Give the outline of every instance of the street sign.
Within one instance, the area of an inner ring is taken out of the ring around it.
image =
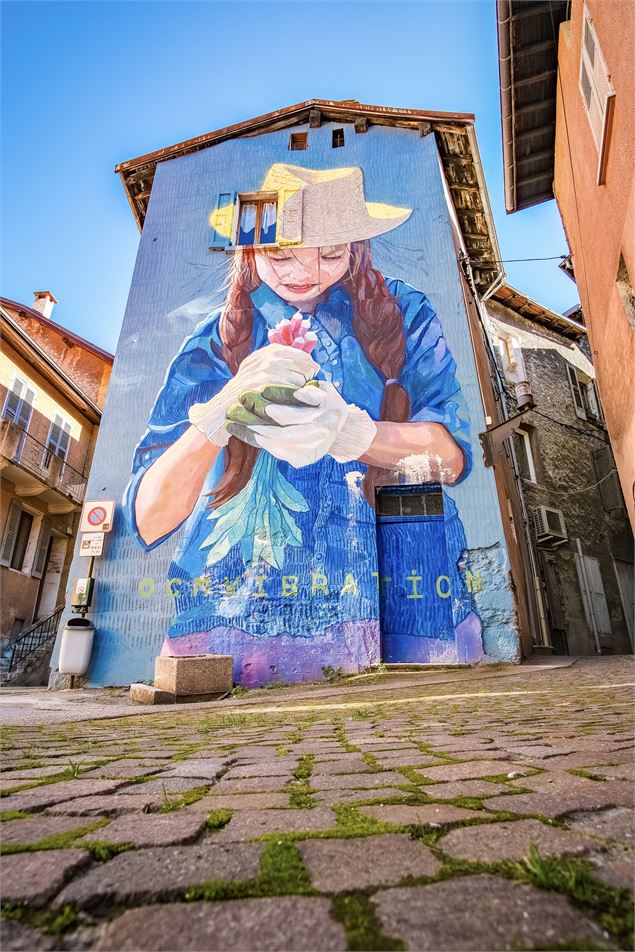
[[[104,533],[110,531],[112,527],[115,502],[111,500],[109,501],[88,501],[84,503],[82,511],[79,529],[80,533]]]
[[[101,556],[103,552],[104,542],[104,532],[83,533],[81,540],[80,549],[80,555],[87,556]]]

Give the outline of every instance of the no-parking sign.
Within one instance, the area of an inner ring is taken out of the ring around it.
[[[84,503],[82,511],[79,532],[82,533],[109,532],[112,527],[115,502],[111,500],[109,501],[88,501]]]

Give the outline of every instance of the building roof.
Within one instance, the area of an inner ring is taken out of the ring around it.
[[[316,127],[324,120],[355,124],[356,131],[363,132],[371,125],[387,125],[418,130],[421,136],[434,133],[454,207],[478,289],[483,293],[502,273],[497,240],[474,130],[474,115],[466,113],[436,112],[362,104],[355,100],[340,101],[312,99],[196,137],[119,164],[114,169],[119,174],[138,225],[142,229],[156,167],[160,163],[210,147],[232,138],[251,136],[303,123]]]
[[[32,366],[55,384],[56,389],[66,397],[70,402],[74,406],[93,423],[98,423],[101,418],[101,409],[72,379],[28,333],[12,315],[8,309],[0,303],[0,322],[2,326],[2,336],[5,341],[9,342],[28,364]]]
[[[569,17],[570,0],[497,0],[498,40],[504,171],[505,205],[508,213],[538,204],[554,197],[553,192],[558,48],[559,25]]]
[[[586,329],[583,324],[565,315],[560,314],[540,304],[508,284],[504,284],[492,294],[491,299],[511,309],[526,319],[555,331],[572,340],[577,340],[586,335]]]
[[[88,341],[75,333],[46,317],[39,311],[31,307],[4,297],[0,296],[0,304],[9,310],[24,314],[24,315],[37,320],[44,326],[51,328],[62,336],[68,338],[74,342],[102,359],[108,363],[112,364],[114,360],[114,356],[110,353],[102,349],[93,343]],[[51,295],[54,302],[57,303],[55,298]]]

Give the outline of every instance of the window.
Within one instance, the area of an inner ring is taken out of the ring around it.
[[[308,145],[308,132],[297,132],[295,133],[291,133],[289,143],[289,151],[302,151],[307,149]]]
[[[71,431],[72,427],[70,422],[64,420],[59,414],[56,413],[50,427],[43,462],[44,468],[48,468],[50,464],[52,457],[56,456],[63,460],[67,459]]]
[[[576,414],[580,419],[598,422],[602,422],[603,418],[596,386],[594,380],[569,364],[567,370]]]
[[[2,414],[2,419],[11,421],[26,431],[28,428],[31,418],[35,396],[35,391],[22,379],[16,376],[11,388],[7,394]]]
[[[599,155],[597,178],[597,185],[604,184],[605,180],[610,136],[613,118],[615,91],[610,81],[609,75],[588,10],[585,6],[584,12],[579,84],[585,111],[588,118]]]
[[[624,308],[628,322],[631,327],[635,329],[635,295],[623,254],[621,254],[616,279],[618,289]]]
[[[514,437],[514,443],[520,474],[522,478],[536,484],[537,480],[536,460],[537,458],[535,434],[534,427],[530,428],[524,428],[515,432]]]
[[[424,487],[382,487],[377,490],[377,515],[391,517],[436,516],[443,516],[443,495],[440,486],[431,485]]]
[[[332,130],[332,148],[339,148],[345,146],[344,132],[343,128],[342,128]]]
[[[277,210],[277,196],[240,196],[238,227],[236,245],[252,245],[273,244],[276,240]]]
[[[610,446],[606,445],[594,451],[593,456],[596,473],[603,506],[606,511],[623,508],[621,489],[615,464]]]
[[[7,518],[0,554],[0,563],[11,568],[22,571],[24,567],[25,560],[34,520],[33,514],[22,508],[20,504],[14,501],[11,504]]]

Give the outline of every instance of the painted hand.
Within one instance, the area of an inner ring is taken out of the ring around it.
[[[226,384],[218,394],[205,404],[195,404],[189,410],[189,420],[194,426],[206,435],[209,440],[219,446],[225,446],[230,438],[225,426],[226,409],[246,390],[259,390],[268,385],[283,385],[301,389],[317,372],[319,367],[309,354],[297,349],[278,344],[270,344],[249,355],[241,364],[236,375]]]
[[[375,437],[376,426],[365,412],[345,402],[332,384],[320,382],[296,391],[292,400],[271,403],[266,400],[270,393],[244,395],[240,408],[232,408],[228,426],[232,433],[298,468],[312,464],[330,452],[339,463],[358,458],[365,453]],[[274,425],[267,423],[269,418]]]

